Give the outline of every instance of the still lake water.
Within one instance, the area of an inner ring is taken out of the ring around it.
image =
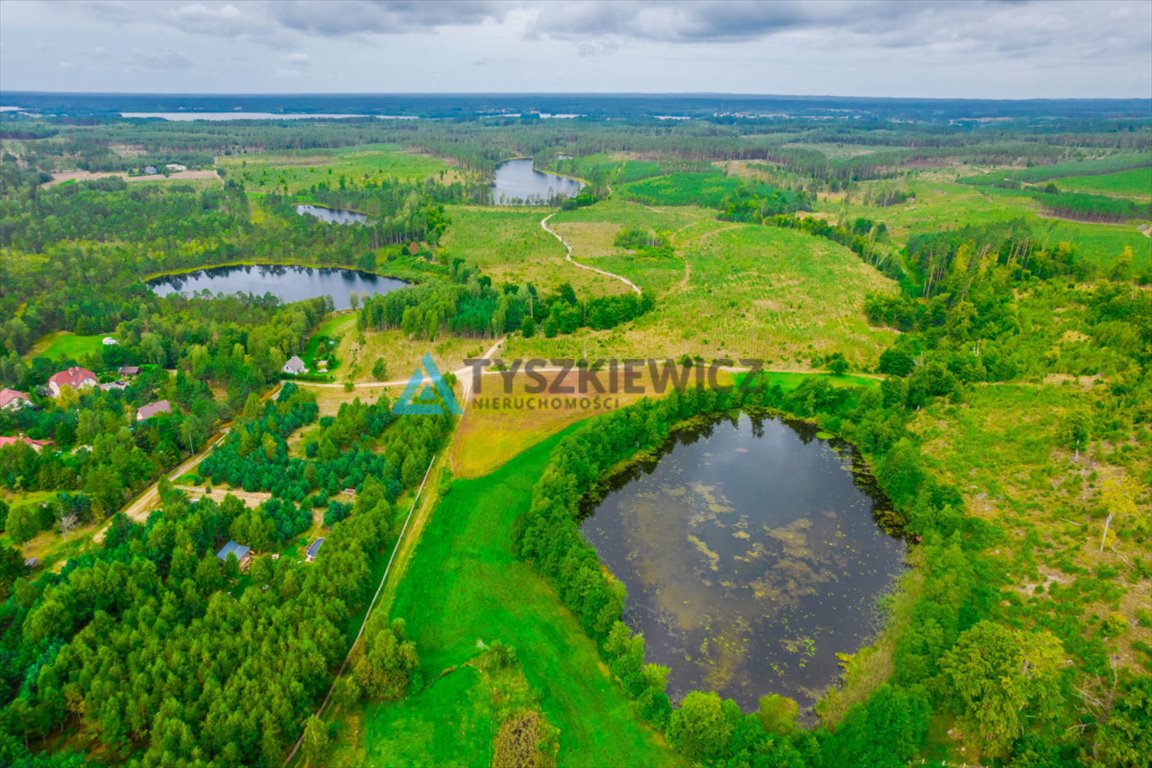
[[[121,112],[120,117],[127,119],[160,119],[172,122],[257,120],[339,119],[362,118],[368,115],[350,114],[307,113],[279,113],[235,111],[229,112],[207,112],[183,111],[181,112]]]
[[[368,216],[362,213],[307,204],[298,204],[295,209],[297,214],[311,216],[327,223],[344,224],[367,224],[369,220]]]
[[[714,690],[737,701],[745,711],[754,711],[761,695],[776,693],[794,698],[804,709],[841,675],[836,653],[853,653],[872,639],[877,629],[877,598],[890,590],[904,567],[906,544],[881,530],[872,513],[887,509],[887,503],[866,479],[853,475],[851,447],[815,438],[814,426],[741,416],[735,424],[729,420],[677,435],[669,451],[656,464],[636,469],[617,480],[581,528],[605,564],[627,587],[625,623],[645,636],[648,661],[671,667],[668,692],[674,703],[692,690]]]
[[[204,290],[214,294],[253,294],[259,296],[269,293],[287,303],[328,295],[332,297],[335,310],[349,309],[352,292],[362,296],[388,293],[408,284],[402,281],[355,270],[276,265],[254,265],[210,268],[187,274],[165,276],[149,282],[149,286],[161,297],[175,292],[190,296]]]
[[[535,170],[531,159],[519,159],[506,162],[497,167],[495,174],[495,182],[492,187],[494,204],[501,205],[544,204],[557,196],[566,197],[575,197],[584,185],[579,181]]]

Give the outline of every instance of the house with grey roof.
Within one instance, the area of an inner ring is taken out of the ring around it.
[[[246,569],[249,564],[252,557],[251,548],[240,544],[230,539],[216,554],[217,558],[223,563],[227,561],[228,555],[231,554],[235,556],[242,570]]]
[[[161,413],[172,413],[172,407],[166,399],[153,402],[141,407],[137,410],[136,417],[137,422],[143,421],[153,417]]]
[[[281,371],[286,374],[297,375],[308,373],[308,369],[302,359],[298,356],[293,356],[285,363]]]

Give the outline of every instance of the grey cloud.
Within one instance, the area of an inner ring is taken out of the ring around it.
[[[149,69],[172,70],[190,68],[195,64],[190,58],[181,52],[170,49],[147,49],[134,47],[129,50],[129,60],[131,65],[142,68]]]
[[[170,12],[172,23],[186,32],[224,37],[235,37],[253,32],[266,27],[260,20],[241,11],[237,6],[230,3],[209,6],[202,3],[194,3],[176,7]]]
[[[602,0],[594,2],[543,2],[539,0],[446,0],[442,2],[411,0],[230,0],[163,0],[149,3],[120,0],[87,0],[77,5],[92,17],[123,24],[148,23],[166,25],[190,34],[222,38],[247,38],[276,48],[298,48],[307,37],[368,39],[378,36],[426,32],[527,18],[523,34],[529,40],[551,39],[572,43],[581,55],[610,52],[630,43],[696,44],[752,42],[781,34],[819,33],[825,45],[839,51],[848,41],[865,37],[869,48],[914,48],[943,42],[974,50],[1015,51],[1074,45],[1085,37],[1112,38],[1107,44],[1133,50],[1149,50],[1152,3],[1105,0],[1083,3],[1020,0],[924,1],[874,0]]]
[[[608,1],[591,3],[537,6],[537,14],[527,29],[529,37],[573,41],[583,52],[614,47],[603,41],[684,44],[752,42],[780,34],[818,32],[827,48],[841,50],[847,42],[857,40],[873,48],[913,48],[945,43],[972,50],[1017,51],[1065,46],[1075,43],[1089,31],[1115,30],[1126,46],[1148,46],[1152,4],[1136,2],[1046,3],[1033,0],[978,0],[963,3],[938,0],[907,2],[896,0],[827,0],[816,2],[737,0],[730,2],[703,0],[633,2]]]
[[[891,17],[898,4],[885,1],[843,2],[838,0],[810,3],[783,0],[779,2],[760,2],[756,0],[734,0],[730,2],[657,0],[650,2],[624,2],[609,0],[605,2],[542,6],[529,31],[531,35],[565,39],[585,38],[591,36],[612,36],[664,42],[725,42],[753,40],[786,30],[818,26],[847,27],[879,17]],[[906,10],[916,10],[920,4],[900,4]]]
[[[374,35],[389,35],[434,30],[447,26],[467,26],[502,20],[519,3],[457,0],[445,2],[414,2],[406,0],[330,0],[323,2],[304,0],[200,0],[193,2],[162,0],[155,2],[126,2],[122,0],[86,0],[77,7],[94,19],[119,24],[157,24],[189,34],[228,39],[245,38],[278,48],[293,47],[309,36],[363,38]]]
[[[511,3],[454,1],[444,2],[411,2],[403,0],[336,0],[320,3],[295,0],[291,2],[274,3],[267,6],[270,19],[291,30],[325,36],[339,36],[373,34],[391,34],[434,29],[446,26],[466,26],[501,20],[515,5]]]

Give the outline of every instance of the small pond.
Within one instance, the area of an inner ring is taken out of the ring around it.
[[[295,209],[298,215],[311,216],[327,223],[344,224],[367,224],[369,220],[368,216],[362,213],[307,204],[298,204]]]
[[[288,303],[326,295],[331,296],[336,310],[342,310],[351,308],[350,295],[355,293],[361,296],[389,293],[408,284],[402,281],[355,270],[277,265],[247,265],[210,268],[186,274],[164,276],[149,282],[149,286],[161,297],[175,292],[188,296],[207,290],[212,294],[253,294],[259,296],[269,293]]]
[[[877,598],[891,590],[905,563],[906,544],[880,528],[876,517],[890,509],[867,475],[853,473],[853,449],[841,442],[818,439],[811,425],[742,416],[678,434],[660,460],[619,476],[581,527],[605,564],[628,587],[624,621],[646,638],[647,660],[672,668],[667,692],[675,703],[692,690],[714,690],[737,701],[745,711],[755,711],[760,696],[775,693],[795,698],[804,709],[841,675],[836,653],[853,653],[872,639],[878,628]]]
[[[575,197],[584,185],[576,180],[535,170],[531,159],[516,159],[504,163],[497,167],[495,174],[495,182],[492,187],[494,204],[503,205],[545,204],[557,197]]]

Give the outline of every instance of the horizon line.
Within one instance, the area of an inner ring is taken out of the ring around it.
[[[430,97],[434,98],[489,97],[578,97],[621,98],[634,97],[765,99],[827,99],[877,101],[996,102],[1050,102],[1073,101],[1111,102],[1152,102],[1152,96],[1108,96],[1010,97],[949,96],[900,96],[724,92],[720,91],[505,91],[435,91],[347,92],[270,91],[264,92],[154,91],[87,91],[65,90],[9,89],[0,86],[0,95],[116,97],[131,96],[246,98],[277,97],[363,98],[368,97]]]

